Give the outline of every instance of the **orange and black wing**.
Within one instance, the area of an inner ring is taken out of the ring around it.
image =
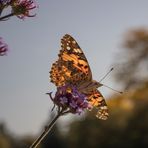
[[[66,34],[61,40],[61,48],[60,52],[58,56],[59,56],[58,60],[54,63],[53,64],[50,73],[51,82],[52,82],[57,86],[61,86],[67,83],[71,83],[77,85],[83,81],[88,81],[92,79],[92,76],[90,68],[87,60],[82,50],[79,46],[75,39],[70,36],[71,35]]]
[[[95,108],[97,108],[98,111],[97,112],[96,117],[100,119],[105,120],[107,119],[109,115],[108,112],[108,108],[104,98],[101,93],[97,90],[93,91],[90,95],[87,96],[88,98],[89,103]]]

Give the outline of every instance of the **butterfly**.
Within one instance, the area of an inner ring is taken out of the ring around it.
[[[93,107],[98,109],[96,116],[100,119],[105,120],[109,117],[107,105],[104,98],[100,92],[97,88],[102,86],[103,85],[96,81],[92,79],[92,73],[89,65],[84,53],[76,41],[73,37],[67,34],[66,33],[61,40],[61,49],[58,55],[58,59],[57,61],[53,63],[50,73],[50,78],[52,83],[53,83],[58,87],[63,86],[67,84],[71,84],[75,86],[76,86],[79,91],[87,96],[88,101]]]

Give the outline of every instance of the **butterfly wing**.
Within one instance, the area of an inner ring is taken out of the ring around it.
[[[91,93],[92,94],[88,95],[87,96],[89,102],[93,107],[98,109],[98,111],[96,115],[97,118],[104,120],[106,120],[108,117],[109,116],[108,111],[107,105],[104,98],[100,92],[96,89],[96,90]]]
[[[61,49],[59,54],[59,58],[52,66],[50,73],[51,82],[52,82],[57,86],[61,86],[65,84],[66,83],[71,83],[77,85],[78,85],[83,81],[88,81],[92,80],[92,76],[91,72],[90,67],[84,54],[82,50],[79,46],[75,39],[70,36],[71,35],[66,34],[61,40]]]

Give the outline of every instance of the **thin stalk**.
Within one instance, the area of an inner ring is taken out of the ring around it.
[[[10,13],[10,14],[0,17],[0,21],[3,21],[8,18],[14,16],[14,13]]]
[[[41,142],[49,132],[52,128],[56,122],[58,118],[62,115],[63,115],[62,112],[63,114],[63,109],[60,113],[59,111],[56,117],[55,115],[55,117],[45,129],[42,133],[34,142],[29,148],[36,148]]]

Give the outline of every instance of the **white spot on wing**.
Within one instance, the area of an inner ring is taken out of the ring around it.
[[[70,50],[71,49],[68,45],[67,48],[67,50]]]
[[[76,44],[76,41],[72,41],[73,44]]]

